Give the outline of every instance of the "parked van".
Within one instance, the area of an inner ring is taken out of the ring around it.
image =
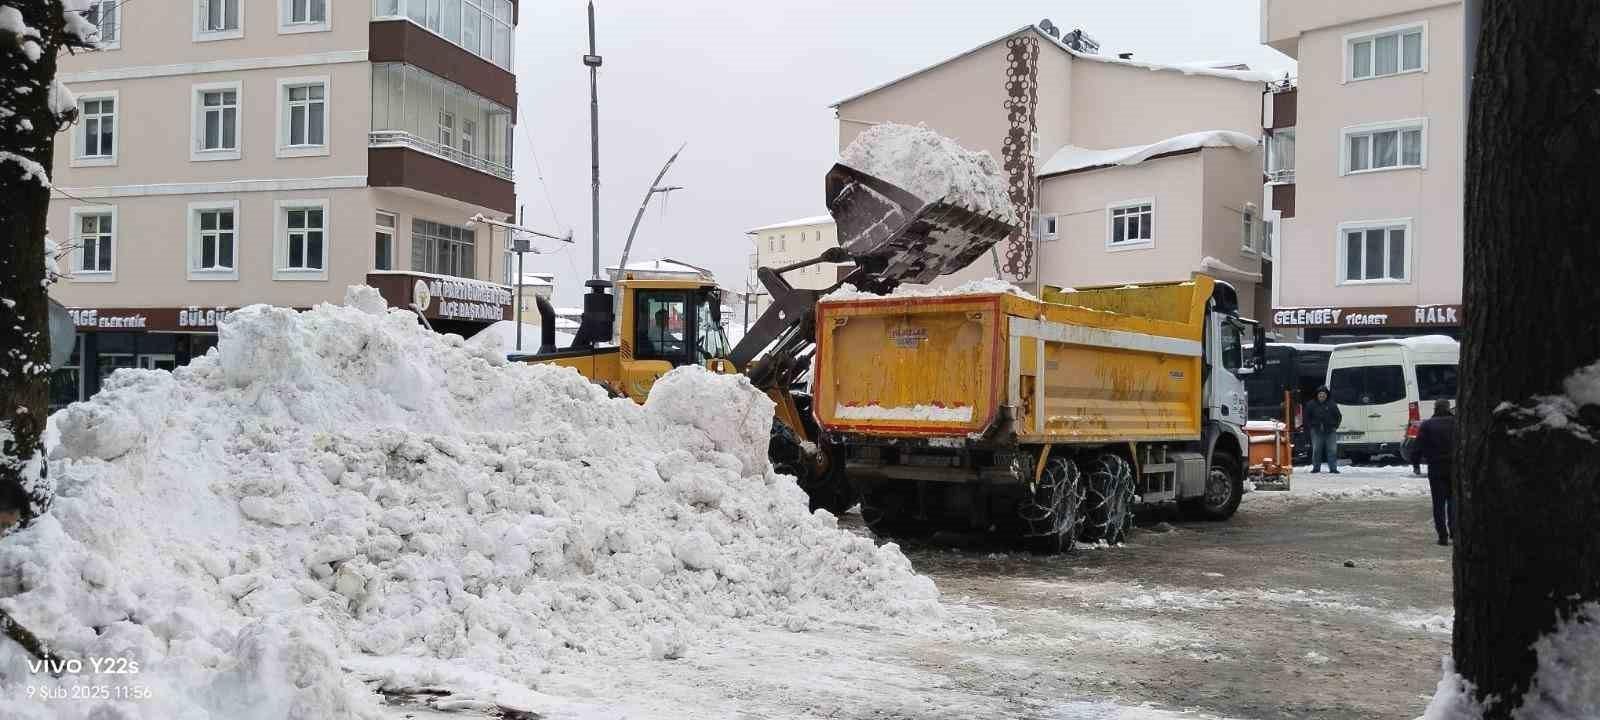
[[[1408,435],[1414,436],[1424,407],[1439,399],[1456,400],[1459,342],[1446,336],[1423,336],[1410,338],[1370,341],[1336,346],[1329,356],[1327,384],[1344,417],[1338,433],[1341,455],[1359,463],[1381,455],[1400,456]]]
[[[1326,381],[1330,353],[1335,346],[1299,343],[1267,343],[1264,367],[1245,377],[1248,400],[1248,419],[1255,420],[1293,421],[1293,453],[1297,462],[1309,459],[1310,449],[1309,433],[1305,430],[1301,410],[1302,404],[1313,397],[1316,389]],[[1285,393],[1290,395],[1291,405],[1288,418],[1284,412]]]

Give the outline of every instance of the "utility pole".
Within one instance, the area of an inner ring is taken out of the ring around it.
[[[589,53],[583,57],[583,63],[589,68],[591,84],[591,144],[592,166],[592,280],[601,280],[600,267],[600,175],[597,81],[597,73],[603,62],[602,57],[597,54],[594,7],[592,0],[589,1],[588,8]]]

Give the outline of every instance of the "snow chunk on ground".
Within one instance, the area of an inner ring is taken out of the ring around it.
[[[886,123],[872,126],[857,137],[842,153],[840,161],[850,167],[894,184],[929,203],[941,200],[993,215],[1014,226],[1018,223],[999,165],[986,151],[972,152],[923,125],[914,126]]]
[[[52,417],[62,442],[50,470],[60,489],[51,511],[30,528],[0,539],[0,606],[66,657],[125,657],[139,661],[136,678],[72,674],[55,681],[31,674],[17,645],[0,642],[0,697],[24,697],[26,685],[135,683],[150,688],[153,698],[24,706],[37,717],[374,718],[382,705],[372,686],[394,689],[430,666],[433,680],[467,677],[491,702],[529,696],[546,672],[603,665],[609,659],[693,656],[708,639],[744,628],[805,629],[843,622],[881,632],[961,634],[927,577],[917,575],[899,549],[842,531],[827,513],[812,514],[794,479],[773,473],[763,456],[773,405],[743,379],[686,367],[664,378],[646,406],[613,398],[569,368],[488,361],[456,336],[431,333],[407,310],[374,311],[357,290],[359,308],[324,304],[305,312],[262,306],[242,308],[220,327],[219,350],[172,372],[119,370],[97,396]]]
[[[1118,165],[1136,165],[1158,155],[1206,147],[1232,148],[1240,150],[1254,150],[1258,145],[1257,139],[1239,132],[1224,130],[1215,130],[1190,133],[1147,144],[1100,150],[1066,144],[1038,169],[1037,175],[1041,177],[1089,168]]]
[[[944,297],[967,295],[1000,294],[1011,294],[1030,300],[1039,300],[1035,296],[1007,281],[994,278],[986,278],[966,282],[954,287],[940,287],[932,285],[903,284],[887,295],[880,295],[870,292],[862,291],[852,285],[844,285],[820,299],[824,302],[890,298]]]

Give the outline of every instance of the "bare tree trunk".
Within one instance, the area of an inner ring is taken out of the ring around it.
[[[1522,411],[1537,396],[1563,393],[1563,380],[1600,357],[1600,185],[1600,3],[1541,0],[1484,0],[1469,117],[1465,193],[1465,312],[1459,442],[1457,450],[1459,522],[1455,552],[1454,658],[1458,672],[1474,685],[1479,699],[1500,697],[1485,717],[1506,719],[1528,688],[1536,667],[1531,645],[1583,602],[1600,598],[1600,446],[1571,431],[1536,423],[1534,414]],[[1571,422],[1600,438],[1600,406],[1580,409]]]
[[[57,58],[65,31],[60,0],[2,0],[0,11],[19,10],[23,25],[32,30],[19,34],[0,29],[0,332],[0,412],[0,535],[15,527],[25,527],[48,507],[51,493],[40,436],[47,420],[50,362],[45,258],[46,218],[50,196],[48,181],[54,144],[61,120],[50,108]]]

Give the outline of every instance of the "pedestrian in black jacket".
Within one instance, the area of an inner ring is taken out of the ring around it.
[[[1439,545],[1449,545],[1452,539],[1453,469],[1453,454],[1455,446],[1456,419],[1453,414],[1449,400],[1439,399],[1435,403],[1433,416],[1421,424],[1416,442],[1416,453],[1426,463],[1433,506],[1434,521]]]
[[[1329,389],[1325,386],[1317,389],[1314,399],[1307,402],[1303,408],[1303,417],[1310,434],[1312,443],[1312,473],[1318,473],[1325,458],[1331,473],[1338,474],[1337,448],[1337,431],[1342,422],[1342,414],[1337,404],[1331,398]]]

